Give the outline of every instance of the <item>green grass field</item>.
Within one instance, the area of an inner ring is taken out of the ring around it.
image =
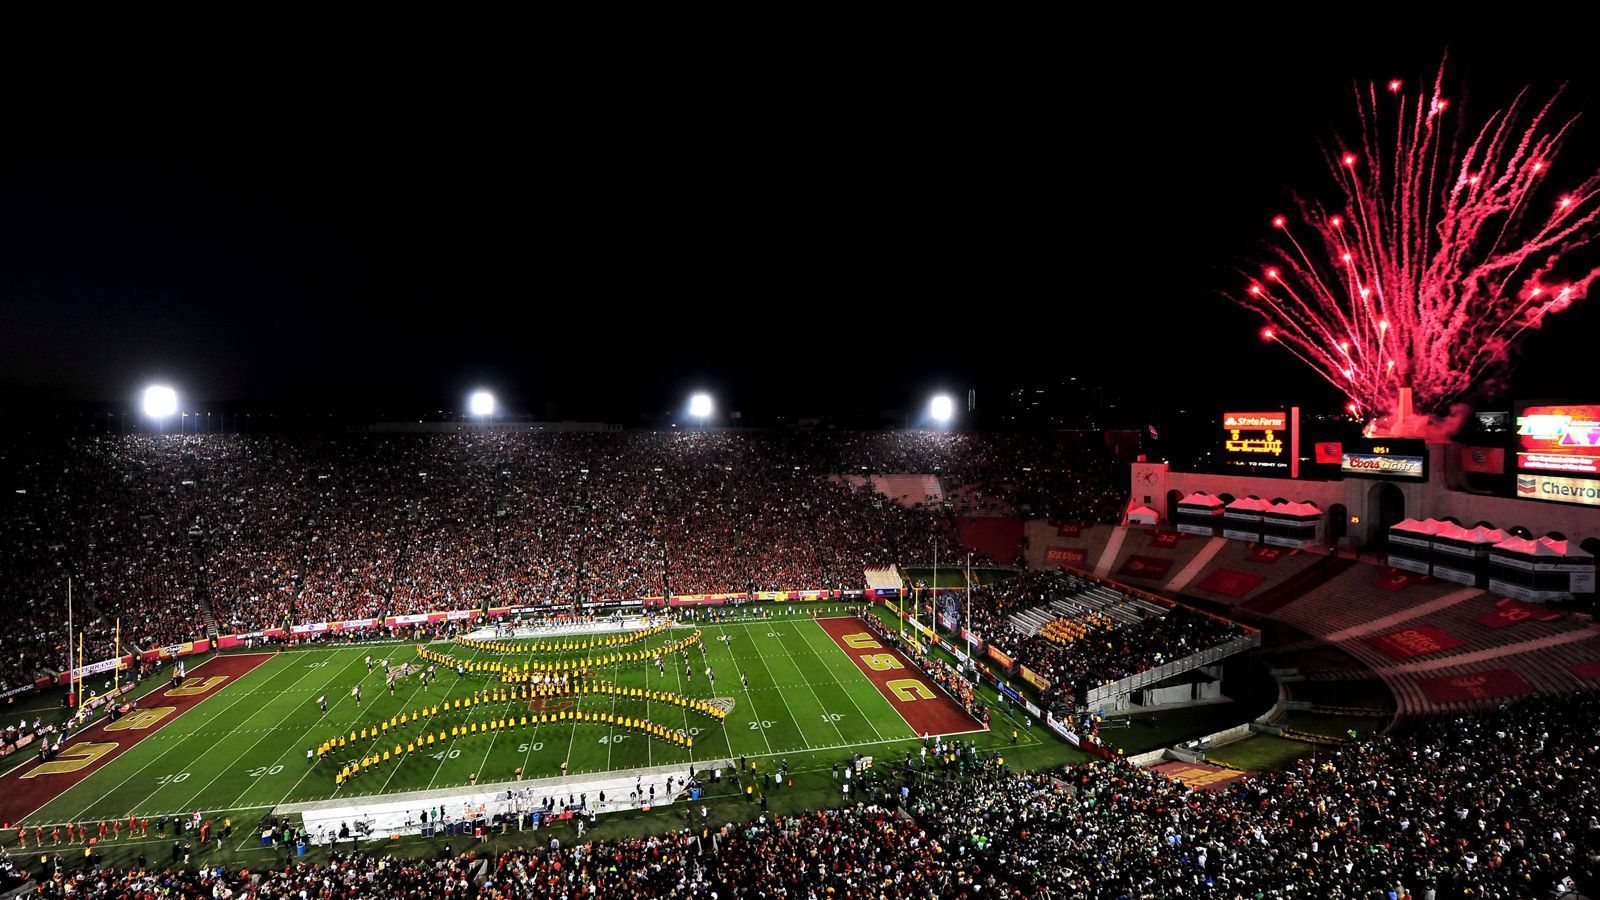
[[[341,759],[359,756],[355,749],[308,765],[305,752],[333,736],[372,727],[404,712],[442,704],[500,684],[488,675],[443,673],[426,689],[415,676],[388,694],[381,666],[368,673],[364,661],[368,654],[397,663],[417,660],[415,645],[394,643],[321,646],[280,652],[141,739],[122,754],[27,817],[29,824],[163,816],[200,810],[209,818],[252,822],[279,804],[452,787],[511,780],[520,765],[527,779],[559,775],[564,761],[570,774],[751,757],[765,767],[785,758],[795,773],[825,771],[854,752],[899,759],[918,744],[909,725],[823,629],[807,613],[703,626],[703,641],[688,650],[694,678],[686,683],[683,663],[675,655],[668,660],[664,679],[652,662],[616,664],[593,674],[619,686],[669,692],[695,698],[732,698],[732,713],[722,721],[677,706],[640,699],[587,695],[575,698],[578,709],[639,717],[695,735],[692,749],[605,724],[564,722],[516,727],[446,739],[336,786]],[[410,735],[528,711],[527,699],[449,711],[396,732],[402,745]],[[1014,749],[1008,731],[998,726],[994,732],[967,735],[982,748],[1024,751],[1060,743],[1038,730],[1024,733]],[[428,647],[463,660],[506,658],[440,642]],[[693,629],[679,627],[640,645],[655,647],[683,637]],[[349,690],[359,682],[365,702],[358,708]],[[392,748],[397,737],[387,734],[371,746]],[[718,676],[714,689],[702,674],[709,664]],[[315,702],[325,692],[331,705],[324,716]]]
[[[1245,739],[1207,752],[1206,757],[1208,761],[1248,771],[1268,771],[1282,768],[1302,757],[1316,752],[1319,748],[1315,745],[1285,739],[1265,734],[1256,734]]]

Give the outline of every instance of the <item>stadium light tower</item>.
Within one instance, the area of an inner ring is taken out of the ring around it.
[[[469,402],[469,407],[471,414],[485,420],[493,416],[496,409],[496,400],[493,394],[485,390],[477,390],[470,395]]]
[[[949,395],[940,394],[934,396],[930,402],[929,413],[933,421],[941,425],[949,423],[953,416],[953,401]]]
[[[689,407],[690,414],[698,420],[703,429],[714,408],[711,396],[703,391],[695,394],[690,398]]]
[[[151,385],[144,390],[142,400],[142,412],[148,417],[156,420],[159,428],[164,429],[164,421],[178,411],[178,395],[172,387],[161,385]]]

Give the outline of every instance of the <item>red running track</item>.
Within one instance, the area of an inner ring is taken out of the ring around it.
[[[114,723],[103,720],[64,743],[61,753],[48,764],[33,759],[0,776],[0,821],[8,831],[21,821],[114,760],[139,741],[161,729],[276,654],[243,654],[217,657],[187,670],[184,682],[177,687],[162,686],[139,699],[139,708]]]
[[[918,735],[945,735],[983,730],[983,725],[973,718],[941,688],[898,651],[885,645],[860,619],[852,617],[820,618],[818,623],[901,715]]]

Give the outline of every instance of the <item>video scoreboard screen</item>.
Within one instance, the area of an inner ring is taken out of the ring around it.
[[[1290,413],[1286,411],[1244,412],[1229,411],[1223,413],[1221,457],[1224,466],[1231,471],[1244,470],[1242,474],[1262,476],[1287,477],[1291,475],[1292,450]]]
[[[1516,420],[1517,467],[1519,471],[1562,474],[1583,477],[1600,478],[1600,405],[1570,404],[1531,404],[1519,407]]]

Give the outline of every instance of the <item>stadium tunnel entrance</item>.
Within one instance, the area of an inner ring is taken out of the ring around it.
[[[1406,502],[1404,494],[1398,486],[1388,482],[1380,482],[1372,486],[1368,492],[1367,503],[1367,546],[1375,548],[1386,547],[1389,528],[1404,519]]]

